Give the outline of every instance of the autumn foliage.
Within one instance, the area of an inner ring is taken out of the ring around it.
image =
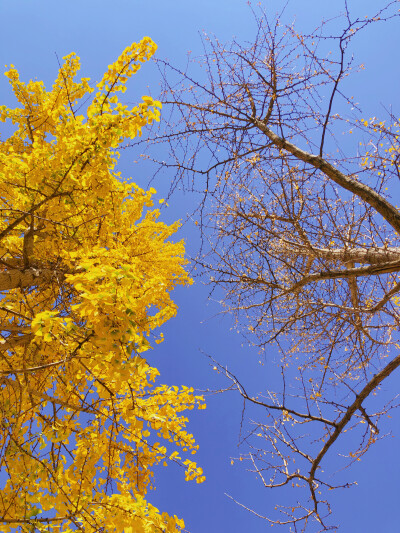
[[[186,418],[180,413],[195,406],[203,407],[202,398],[192,395],[192,389],[155,384],[159,372],[147,363],[143,353],[163,337],[155,338],[154,330],[176,314],[176,307],[169,294],[174,287],[191,282],[185,272],[184,243],[169,241],[179,224],[167,225],[158,220],[159,210],[152,208],[154,189],[146,192],[131,182],[123,182],[115,169],[120,141],[136,137],[146,125],[159,118],[160,103],[145,95],[139,105],[129,108],[120,102],[116,93],[125,91],[127,81],[155,51],[156,46],[148,37],[128,47],[106,73],[94,90],[88,79],[74,80],[81,64],[74,53],[66,57],[50,92],[39,81],[21,82],[13,65],[6,74],[20,106],[15,109],[0,107],[1,121],[11,120],[15,132],[0,144],[1,249],[0,262],[0,352],[1,470],[0,521],[2,531],[123,532],[177,531],[184,527],[183,521],[160,512],[145,500],[156,464],[173,461],[185,466],[186,479],[204,480],[201,469],[189,459],[181,459],[181,453],[197,451],[193,437],[185,430]]]

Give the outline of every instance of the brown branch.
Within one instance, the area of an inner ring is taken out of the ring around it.
[[[320,280],[344,278],[351,278],[364,276],[375,275],[397,272],[400,270],[400,260],[389,262],[378,265],[373,265],[356,268],[350,268],[346,270],[331,270],[318,272],[305,277],[296,283],[291,287],[285,290],[285,292],[290,292],[299,290],[300,288],[309,283],[316,282]]]
[[[12,518],[8,519],[1,517],[0,518],[0,523],[11,524],[15,523],[18,524],[28,524],[32,525],[38,522],[41,523],[45,523],[58,522],[67,520],[71,520],[71,516],[63,516],[65,517],[45,518],[30,518],[22,519]]]
[[[297,255],[306,257],[311,255],[326,260],[346,262],[351,262],[367,264],[380,264],[393,261],[400,261],[400,247],[378,247],[364,248],[360,247],[350,248],[322,248],[312,246],[311,251],[309,246],[298,243],[283,238],[280,240],[289,247],[278,246],[279,253],[290,255],[294,253]],[[294,221],[280,217],[274,217],[278,220],[290,223],[294,225]]]
[[[41,365],[34,367],[30,367],[23,369],[15,369],[7,371],[0,371],[0,375],[21,374],[27,374],[38,371],[42,370],[63,364],[65,364],[70,358],[62,360],[61,360],[54,362]],[[28,337],[33,338],[33,334]]]
[[[387,365],[369,381],[357,396],[353,403],[348,408],[345,414],[340,421],[336,423],[336,428],[319,453],[313,463],[311,470],[310,469],[309,483],[312,483],[315,477],[316,471],[323,458],[329,449],[341,434],[344,428],[348,423],[356,410],[362,410],[362,403],[380,383],[396,370],[400,365],[400,354]]]
[[[0,339],[0,351],[11,350],[18,346],[25,345],[29,344],[33,337],[33,334],[27,334],[21,335],[16,337],[12,336]],[[6,374],[13,373],[12,371],[8,372],[0,372],[0,374]]]
[[[18,288],[24,288],[38,285],[42,283],[49,283],[56,273],[53,269],[32,267],[25,270],[19,270],[15,269],[0,273],[0,291],[6,291]]]
[[[56,192],[46,197],[43,200],[33,206],[27,214],[22,215],[15,220],[0,233],[0,241],[15,228],[22,222],[23,222],[28,214],[32,215],[36,211],[44,204],[48,201],[53,200],[51,199],[57,198],[68,195],[68,192]]]
[[[317,421],[325,424],[331,426],[336,427],[336,423],[323,417],[318,417],[314,416],[309,413],[301,413],[292,409],[291,409],[284,405],[268,404],[264,402],[258,400],[248,395],[243,385],[239,381],[235,375],[226,368],[222,367],[219,363],[209,356],[208,356],[225,374],[229,380],[233,382],[241,395],[244,399],[249,401],[252,403],[269,409],[281,411],[300,418],[312,421]]]
[[[280,149],[286,150],[300,160],[311,165],[322,172],[338,185],[361,198],[378,212],[395,230],[400,235],[400,214],[397,209],[378,193],[370,187],[344,174],[323,158],[310,153],[300,148],[276,134],[270,129],[266,125],[261,119],[253,119],[254,125],[261,131]]]

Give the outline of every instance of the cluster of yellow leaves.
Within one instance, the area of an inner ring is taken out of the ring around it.
[[[361,124],[379,135],[378,139],[374,143],[370,142],[368,147],[361,161],[361,166],[366,168],[370,171],[376,171],[378,176],[384,177],[387,171],[394,170],[397,177],[398,174],[398,156],[400,148],[400,119],[394,121],[393,124],[387,124],[382,121],[378,121],[374,116],[369,120],[361,120]],[[388,190],[386,187],[384,190]]]
[[[0,502],[1,530],[72,532],[175,532],[184,527],[183,521],[160,512],[144,499],[151,485],[155,465],[171,460],[184,466],[187,479],[204,480],[202,469],[189,459],[182,460],[179,453],[196,453],[197,447],[191,434],[186,431],[187,418],[180,413],[196,406],[204,409],[203,398],[193,395],[193,389],[156,385],[158,370],[150,366],[142,354],[150,348],[153,330],[175,315],[177,309],[169,294],[176,285],[191,283],[185,271],[184,245],[170,241],[179,224],[167,225],[158,221],[159,213],[152,204],[153,189],[146,192],[133,183],[124,183],[114,170],[120,143],[139,134],[144,126],[159,118],[160,103],[145,95],[141,104],[130,109],[119,102],[116,93],[125,91],[127,81],[154,52],[156,45],[148,38],[132,44],[106,72],[84,114],[78,114],[77,102],[93,93],[88,79],[74,80],[80,66],[77,55],[68,55],[50,92],[39,81],[21,82],[13,65],[6,74],[21,106],[15,109],[0,107],[0,121],[12,120],[16,131],[0,145],[0,313],[1,327],[0,350],[0,456],[3,484]]]

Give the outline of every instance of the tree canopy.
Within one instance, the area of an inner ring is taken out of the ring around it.
[[[169,149],[169,158],[159,162],[160,166],[176,170],[173,188],[179,185],[202,195],[195,217],[204,241],[196,263],[217,290],[223,292],[225,310],[233,314],[239,331],[269,359],[274,347],[278,347],[282,389],[257,392],[223,366],[218,367],[251,409],[241,455],[265,488],[294,487],[294,491],[274,509],[252,511],[272,523],[303,532],[313,522],[320,530],[331,528],[329,490],[351,486],[351,479],[341,473],[336,481],[323,472],[334,449],[347,460],[340,462],[342,468],[358,460],[377,440],[382,419],[397,402],[379,398],[379,385],[400,366],[398,351],[400,272],[400,213],[393,199],[398,191],[400,119],[393,111],[380,118],[365,116],[345,89],[344,81],[353,69],[353,58],[349,51],[354,37],[374,23],[384,24],[398,15],[397,2],[390,2],[370,17],[352,17],[346,2],[339,32],[330,20],[309,35],[302,35],[293,27],[272,19],[261,9],[255,12],[256,32],[251,43],[226,42],[204,35],[204,56],[197,60],[193,75],[190,60],[185,71],[163,61],[158,62],[166,85],[162,103],[172,109],[169,126],[151,137],[147,153],[155,160],[161,143]],[[354,437],[343,436],[352,428]]]
[[[125,49],[94,89],[88,78],[75,79],[81,65],[76,54],[67,55],[50,92],[40,81],[21,82],[16,68],[11,65],[6,73],[19,104],[15,109],[0,107],[0,120],[12,122],[13,133],[0,144],[0,330],[0,459],[2,486],[0,497],[0,521],[2,531],[119,532],[181,531],[184,521],[161,512],[145,500],[157,463],[174,462],[184,466],[186,479],[204,480],[203,472],[190,458],[180,458],[186,452],[197,452],[193,436],[185,429],[187,419],[181,412],[205,404],[190,388],[156,384],[158,370],[149,365],[143,353],[163,338],[153,332],[177,312],[170,294],[174,287],[192,282],[185,271],[184,244],[170,240],[180,224],[167,225],[158,220],[159,212],[153,205],[154,188],[146,192],[131,181],[124,181],[116,170],[118,147],[124,139],[134,139],[150,122],[159,120],[161,104],[147,95],[132,109],[118,101],[118,93],[126,91],[126,81],[155,53],[156,45],[147,37]]]

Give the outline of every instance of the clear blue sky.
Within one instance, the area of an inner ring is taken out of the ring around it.
[[[148,34],[158,45],[158,57],[167,58],[176,65],[185,65],[186,51],[201,54],[199,33],[203,30],[217,35],[220,40],[230,40],[234,35],[239,42],[252,37],[253,19],[245,0],[112,0],[0,0],[0,65],[15,64],[24,80],[37,77],[50,86],[58,69],[56,53],[60,58],[73,50],[82,58],[82,75],[98,80],[106,68],[128,44]],[[243,510],[226,497],[225,492],[264,515],[275,503],[281,503],[279,492],[264,489],[253,474],[230,464],[230,457],[239,455],[237,448],[242,402],[232,393],[208,397],[208,410],[190,413],[190,427],[200,445],[198,460],[208,477],[203,486],[184,482],[183,472],[172,468],[163,469],[156,477],[157,489],[148,499],[160,509],[184,518],[189,531],[197,533],[241,532],[261,533],[268,527],[266,523]],[[242,345],[242,338],[232,331],[229,317],[213,317],[219,310],[218,304],[207,301],[208,288],[199,283],[176,293],[180,314],[164,330],[166,341],[150,354],[151,362],[161,370],[163,383],[190,385],[200,389],[217,388],[224,385],[200,351],[206,352],[231,367],[253,391],[273,384],[278,371],[270,361],[260,367],[256,351]],[[400,489],[398,451],[400,440],[399,415],[391,420],[394,435],[378,443],[364,459],[348,472],[349,480],[358,480],[358,487],[337,493],[332,499],[335,522],[340,524],[340,533],[399,532],[398,495]],[[399,21],[374,26],[356,39],[353,48],[357,63],[365,63],[366,69],[347,81],[348,90],[366,111],[366,117],[383,114],[383,105],[397,110],[400,85],[399,63],[396,57],[400,48]],[[294,18],[300,31],[309,32],[323,19],[339,14],[343,7],[341,0],[292,0],[288,5],[284,20],[290,23]],[[147,84],[153,96],[157,96],[159,81],[156,68],[144,66],[138,80],[131,85],[125,99],[132,101],[143,93]],[[148,178],[126,153],[120,170],[143,186]],[[350,11],[362,16],[385,4],[380,0],[348,0]],[[167,218],[183,218],[192,205],[190,197],[172,199]],[[14,104],[6,78],[0,79],[0,104]],[[181,232],[191,249],[195,249],[196,237],[188,225]],[[264,6],[272,15],[287,2],[276,0],[264,2]],[[155,188],[165,189],[165,184],[154,183]],[[395,388],[396,376],[389,385]]]

